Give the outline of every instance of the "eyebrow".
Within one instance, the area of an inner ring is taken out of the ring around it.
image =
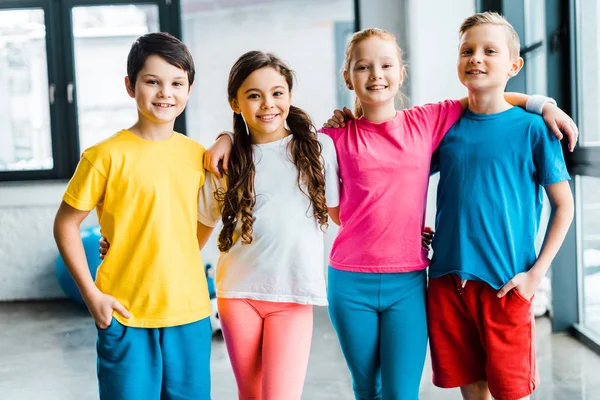
[[[141,76],[144,77],[149,77],[160,78],[159,76],[152,74],[145,74]],[[184,80],[187,78],[184,76],[176,76],[178,77],[174,77],[173,80]]]
[[[252,91],[256,91],[261,92],[261,90],[257,88],[249,88],[243,93],[247,93]],[[269,90],[280,89],[286,89],[285,87],[281,85],[278,85],[273,87]]]

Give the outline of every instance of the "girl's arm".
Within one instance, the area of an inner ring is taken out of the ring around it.
[[[552,211],[543,244],[539,255],[536,261],[532,267],[528,272],[518,274],[501,289],[498,293],[498,297],[502,297],[510,290],[516,288],[527,299],[531,298],[549,268],[551,263],[561,246],[572,221],[574,213],[574,205],[573,198],[568,181],[564,181],[546,186],[545,190],[550,202]]]
[[[63,201],[60,206],[54,221],[54,236],[60,253],[68,270],[76,284],[85,302],[97,325],[102,329],[107,327],[111,324],[113,310],[117,311],[125,318],[130,318],[129,312],[114,298],[101,292],[96,286],[91,275],[87,261],[80,233],[80,225],[90,212],[75,209]]]
[[[205,225],[200,222],[197,222],[197,237],[198,243],[200,250],[202,250],[204,246],[205,246],[211,235],[214,229],[214,227],[210,227]]]

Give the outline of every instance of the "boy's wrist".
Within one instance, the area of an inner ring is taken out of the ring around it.
[[[526,110],[531,113],[536,113],[534,114],[542,115],[544,106],[549,103],[555,105],[557,104],[555,100],[551,98],[541,95],[536,94],[529,96],[529,97],[526,103]]]

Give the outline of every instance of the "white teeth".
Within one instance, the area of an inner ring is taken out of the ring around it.
[[[162,103],[155,103],[155,105],[159,107],[166,108],[173,106],[174,105]]]
[[[264,121],[269,121],[273,120],[276,116],[277,115],[268,115],[264,116],[259,116],[260,119]]]
[[[374,90],[378,90],[383,89],[387,86],[381,85],[375,85],[377,86],[372,86],[367,89]]]

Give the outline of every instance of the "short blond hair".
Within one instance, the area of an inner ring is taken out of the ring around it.
[[[406,74],[406,72],[402,56],[402,51],[398,44],[395,36],[391,32],[378,28],[369,28],[356,32],[355,32],[347,44],[345,51],[345,60],[342,69],[342,73],[349,73],[350,68],[350,64],[352,60],[354,50],[357,44],[367,39],[375,37],[384,40],[392,41],[396,46],[397,54],[400,65],[401,75],[403,78]],[[363,115],[362,107],[358,98],[355,98],[354,114],[358,117]]]
[[[488,24],[505,27],[507,35],[507,42],[511,56],[516,58],[520,56],[520,39],[514,27],[508,22],[504,16],[496,12],[484,12],[475,14],[465,19],[459,30],[459,36],[463,35],[470,29],[478,25]]]

